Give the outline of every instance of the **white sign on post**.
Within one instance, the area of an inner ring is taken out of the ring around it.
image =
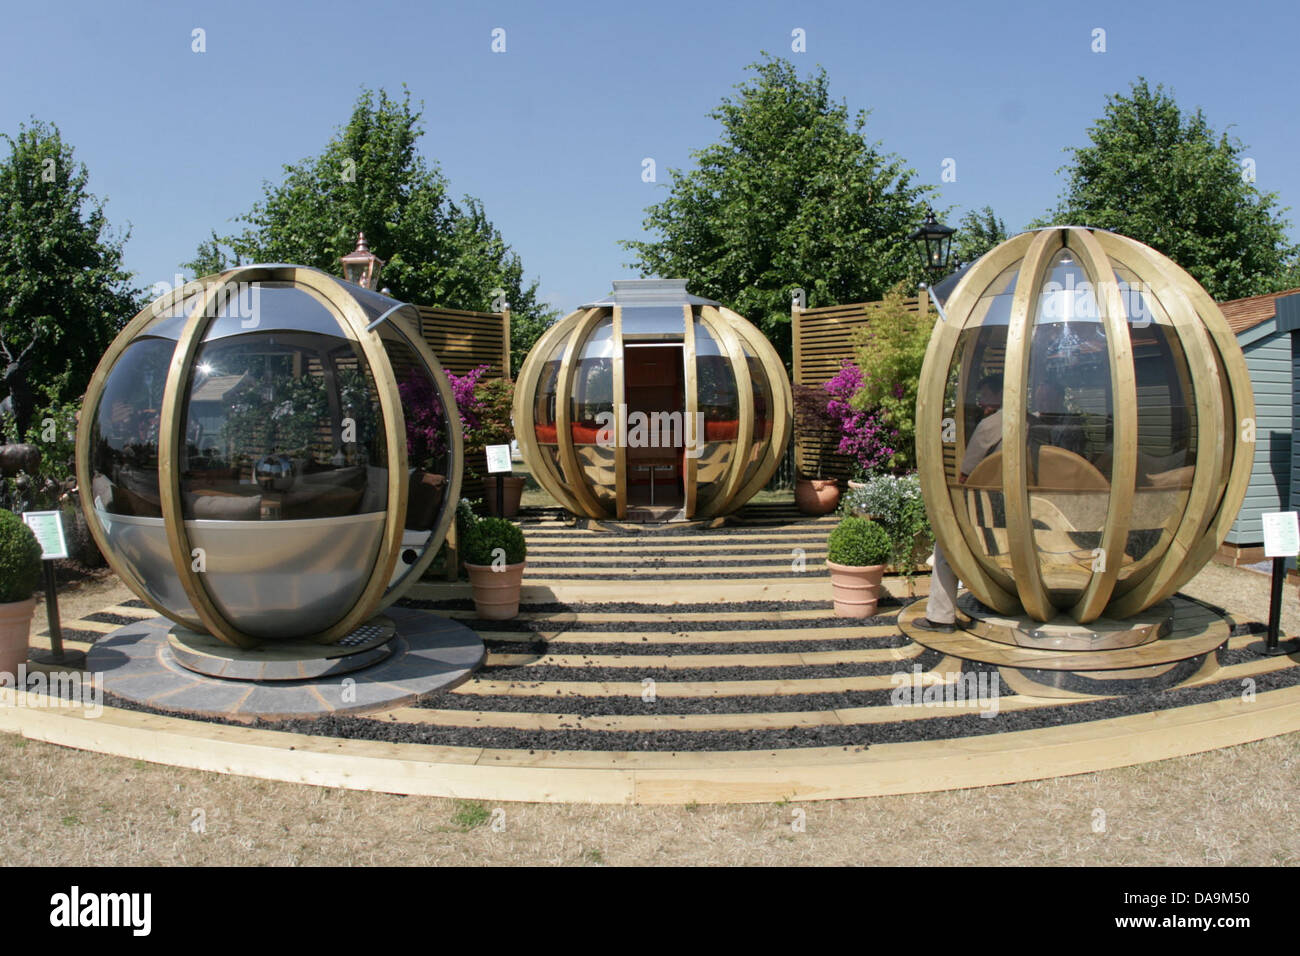
[[[1264,513],[1261,517],[1264,536],[1264,546],[1265,556],[1270,558],[1295,556],[1300,553],[1300,523],[1297,512]]]
[[[60,511],[35,511],[22,513],[23,520],[34,533],[43,551],[43,559],[65,559],[69,556]]]
[[[488,472],[493,474],[497,473],[508,472],[512,471],[511,456],[511,449],[509,444],[485,446],[488,468]]]

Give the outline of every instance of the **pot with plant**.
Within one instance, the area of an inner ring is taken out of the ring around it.
[[[506,518],[488,517],[473,522],[465,528],[460,545],[473,590],[473,596],[478,616],[486,620],[507,620],[518,614],[523,571],[526,565],[526,544],[522,531]]]
[[[887,532],[880,524],[861,517],[845,517],[832,531],[828,539],[827,567],[830,572],[835,614],[842,617],[863,618],[874,615],[883,586],[881,581],[894,548]]]
[[[42,549],[31,529],[15,514],[7,510],[0,510],[0,672],[16,675],[19,665],[27,660],[30,628],[36,605],[34,592],[41,574]]]
[[[827,439],[832,435],[834,421],[827,410],[828,396],[824,388],[817,386],[796,385],[794,389],[794,411],[799,435],[804,438]],[[795,503],[801,513],[811,515],[824,515],[834,510],[840,500],[840,490],[836,480],[822,478],[822,461],[819,447],[811,451],[816,459],[815,477],[811,477],[802,470],[803,462],[795,484]],[[824,446],[825,441],[818,444]]]

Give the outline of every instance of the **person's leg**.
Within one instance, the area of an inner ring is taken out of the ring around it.
[[[948,563],[941,547],[936,544],[934,555],[934,564],[926,615],[929,622],[940,625],[952,626],[956,620],[955,603],[957,584],[956,574]]]

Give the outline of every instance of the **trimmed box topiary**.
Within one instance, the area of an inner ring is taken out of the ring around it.
[[[827,566],[830,572],[835,613],[839,616],[860,618],[872,616],[877,608],[886,564],[893,551],[893,544],[887,531],[871,520],[859,517],[843,518],[829,536]]]
[[[884,527],[867,518],[853,516],[842,519],[828,537],[828,561],[847,566],[861,567],[886,564],[890,560],[893,549],[891,538]]]
[[[27,658],[29,633],[35,606],[34,592],[41,574],[42,549],[31,529],[16,515],[7,510],[0,510],[0,671],[12,675]]]
[[[526,543],[522,532],[515,524],[504,518],[488,517],[476,521],[466,527],[461,546],[471,583],[478,617],[489,620],[511,619],[517,615],[526,556]]]

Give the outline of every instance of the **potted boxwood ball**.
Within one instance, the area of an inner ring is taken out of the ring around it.
[[[522,576],[526,561],[526,544],[522,531],[506,518],[486,517],[468,526],[463,537],[462,546],[466,568],[470,577],[477,613],[480,619],[501,620],[513,618],[518,613]]]
[[[30,628],[35,606],[34,592],[41,573],[42,550],[34,534],[18,516],[7,510],[0,509],[0,672],[16,674],[19,666],[27,659]]]
[[[827,566],[830,572],[835,612],[838,616],[860,618],[872,616],[877,608],[885,568],[893,550],[891,539],[883,527],[866,518],[852,516],[842,519],[829,535]]]

